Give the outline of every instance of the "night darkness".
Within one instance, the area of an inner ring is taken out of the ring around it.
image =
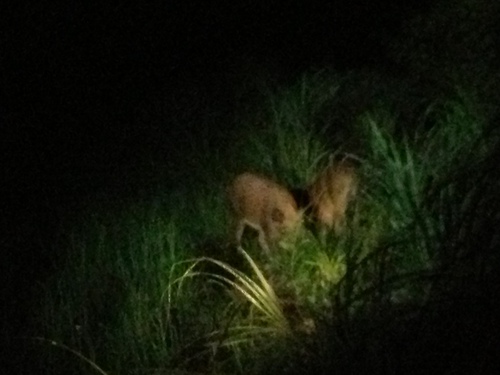
[[[194,1],[155,1],[146,5],[140,2],[93,5],[82,1],[56,5],[48,2],[17,3],[1,6],[2,34],[0,38],[1,116],[0,144],[2,161],[2,251],[0,272],[2,276],[2,336],[23,335],[34,287],[56,273],[59,266],[55,261],[54,245],[65,220],[77,214],[94,196],[111,194],[125,197],[141,187],[135,181],[122,178],[134,174],[143,166],[176,163],[171,156],[206,132],[173,121],[160,128],[152,107],[160,102],[166,117],[195,119],[204,115],[199,108],[190,109],[189,104],[193,97],[202,96],[211,106],[232,111],[239,106],[232,94],[242,71],[250,67],[273,72],[277,84],[286,84],[307,70],[327,68],[340,72],[371,70],[383,74],[404,74],[404,69],[390,58],[388,48],[391,41],[398,38],[408,21],[428,11],[428,1],[352,0],[290,2],[277,0]],[[209,129],[214,135],[226,131],[227,123],[221,122],[220,128]],[[212,141],[214,153],[225,145]]]

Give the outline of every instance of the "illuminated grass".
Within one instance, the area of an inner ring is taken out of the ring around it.
[[[258,111],[249,118],[242,119],[235,136],[236,140],[234,150],[235,158],[243,168],[253,168],[278,177],[291,185],[301,185],[310,178],[319,159],[329,153],[328,149],[329,145],[325,140],[324,133],[326,126],[323,117],[326,109],[335,99],[339,84],[337,77],[325,71],[313,74],[305,74],[294,84],[289,87],[274,90],[268,87],[263,87],[264,99]]]
[[[338,79],[320,74],[303,76],[296,84],[273,93],[256,117],[266,124],[245,125],[234,142],[235,158],[210,157],[210,149],[203,149],[203,156],[188,161],[201,167],[175,189],[154,191],[149,198],[123,203],[121,210],[90,211],[60,242],[67,252],[64,270],[48,282],[41,297],[37,336],[58,344],[84,361],[60,361],[60,373],[87,372],[89,363],[96,372],[122,373],[167,372],[254,373],[306,373],[318,363],[324,370],[349,366],[356,354],[378,346],[392,332],[412,341],[396,323],[408,317],[407,306],[425,307],[464,280],[495,269],[488,261],[489,251],[498,245],[498,236],[490,229],[498,220],[497,208],[498,173],[486,166],[495,162],[498,138],[485,136],[483,120],[460,98],[427,115],[435,120],[435,127],[397,133],[397,117],[381,108],[364,112],[352,127],[359,138],[361,192],[349,210],[347,230],[341,236],[329,235],[321,239],[306,231],[293,243],[265,257],[251,237],[245,239],[245,251],[236,249],[228,240],[224,186],[230,173],[241,168],[251,168],[271,174],[290,186],[304,187],[330,153],[347,150],[332,147],[331,131],[321,120],[328,103],[335,102]],[[366,368],[388,353],[367,353]],[[46,362],[57,365],[61,354],[50,352]],[[479,235],[484,241],[477,256],[472,250]],[[474,267],[466,265],[466,256],[474,258]],[[424,331],[424,339],[432,334]]]

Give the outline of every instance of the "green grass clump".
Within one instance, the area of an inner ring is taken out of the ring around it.
[[[294,84],[289,87],[273,91],[268,88],[264,89],[263,102],[256,114],[240,120],[235,136],[234,158],[238,163],[234,169],[248,168],[256,169],[271,175],[275,175],[289,184],[296,185],[302,184],[310,178],[319,159],[329,152],[329,143],[325,135],[325,125],[323,121],[324,114],[328,106],[335,98],[339,83],[338,79],[324,71],[313,74],[305,74]]]

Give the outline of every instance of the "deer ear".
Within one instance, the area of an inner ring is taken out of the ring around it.
[[[272,221],[280,223],[283,223],[284,219],[284,214],[280,209],[276,208],[274,208],[271,213],[271,217]]]

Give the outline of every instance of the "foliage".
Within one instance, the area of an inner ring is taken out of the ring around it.
[[[288,186],[304,187],[331,154],[352,151],[329,136],[339,133],[324,122],[335,109],[341,79],[328,71],[303,75],[294,85],[274,90],[263,88],[265,99],[253,118],[247,118],[237,129],[225,135],[232,145],[220,153],[210,153],[211,145],[196,144],[200,153],[189,152],[188,170],[173,175],[181,182],[164,190],[161,185],[139,198],[108,206],[96,204],[64,235],[59,245],[66,250],[64,269],[44,286],[37,323],[36,341],[56,344],[62,351],[47,350],[46,361],[63,373],[70,371],[108,373],[165,373],[177,371],[208,373],[327,373],[333,368],[356,374],[369,368],[379,374],[398,361],[392,372],[415,371],[403,361],[410,341],[424,351],[440,321],[433,312],[451,312],[464,283],[475,283],[477,296],[466,296],[473,301],[487,302],[482,286],[492,284],[499,260],[493,253],[500,241],[493,228],[498,226],[500,208],[496,196],[500,180],[498,170],[491,167],[498,158],[498,132],[488,129],[488,119],[475,97],[459,90],[455,96],[430,106],[421,116],[427,119],[419,128],[401,128],[397,115],[378,102],[367,107],[350,125],[350,137],[358,137],[360,192],[348,212],[348,226],[342,235],[317,236],[315,231],[302,230],[295,243],[283,246],[267,258],[249,236],[244,242],[246,251],[233,247],[228,240],[224,185],[231,174],[245,167],[268,173]],[[431,358],[416,353],[413,362],[423,363]],[[421,328],[420,335],[408,328],[411,322]],[[363,360],[356,362],[361,351]]]

